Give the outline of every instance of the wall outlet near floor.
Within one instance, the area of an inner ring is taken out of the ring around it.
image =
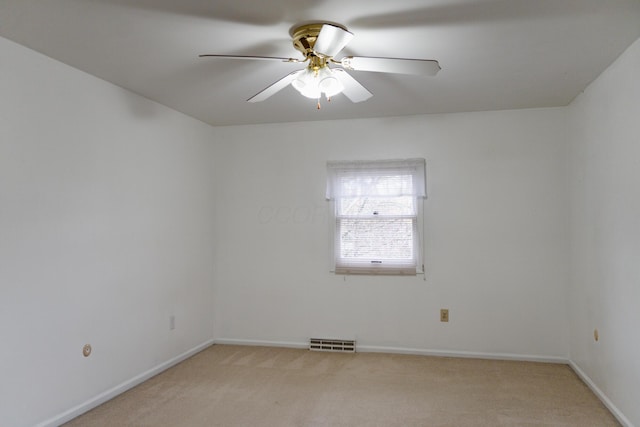
[[[171,315],[169,319],[169,326],[170,330],[174,330],[175,328],[175,315]]]
[[[449,320],[449,309],[441,309],[440,312],[440,321],[443,322],[448,322]]]

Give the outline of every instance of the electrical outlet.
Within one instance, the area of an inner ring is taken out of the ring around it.
[[[441,309],[440,312],[440,321],[443,322],[448,322],[449,320],[449,310],[447,309]]]
[[[171,315],[169,320],[169,324],[170,330],[174,330],[175,328],[175,316],[173,315]]]

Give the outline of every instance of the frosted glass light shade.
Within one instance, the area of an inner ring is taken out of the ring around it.
[[[335,77],[332,70],[325,66],[317,71],[317,72],[310,68],[305,69],[291,84],[297,91],[307,98],[318,99],[324,94],[328,98],[341,93],[344,88],[343,84]]]

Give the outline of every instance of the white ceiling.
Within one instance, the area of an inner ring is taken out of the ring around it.
[[[640,0],[268,0],[0,0],[0,35],[212,125],[223,125],[373,117],[560,106],[566,105],[640,36]],[[308,21],[330,21],[343,24],[356,35],[343,52],[349,55],[438,59],[442,68],[436,78],[363,72],[349,72],[375,95],[367,101],[354,105],[341,94],[317,112],[314,101],[303,97],[289,86],[263,103],[249,103],[245,100],[290,72],[303,67],[299,64],[225,59],[197,58],[202,53],[300,57],[291,44],[289,32],[295,24]]]

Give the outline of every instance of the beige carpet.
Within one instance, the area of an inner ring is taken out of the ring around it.
[[[321,353],[295,349],[215,345],[97,408],[70,422],[67,426],[405,426],[618,426],[617,421],[567,365],[366,353],[347,354]]]

